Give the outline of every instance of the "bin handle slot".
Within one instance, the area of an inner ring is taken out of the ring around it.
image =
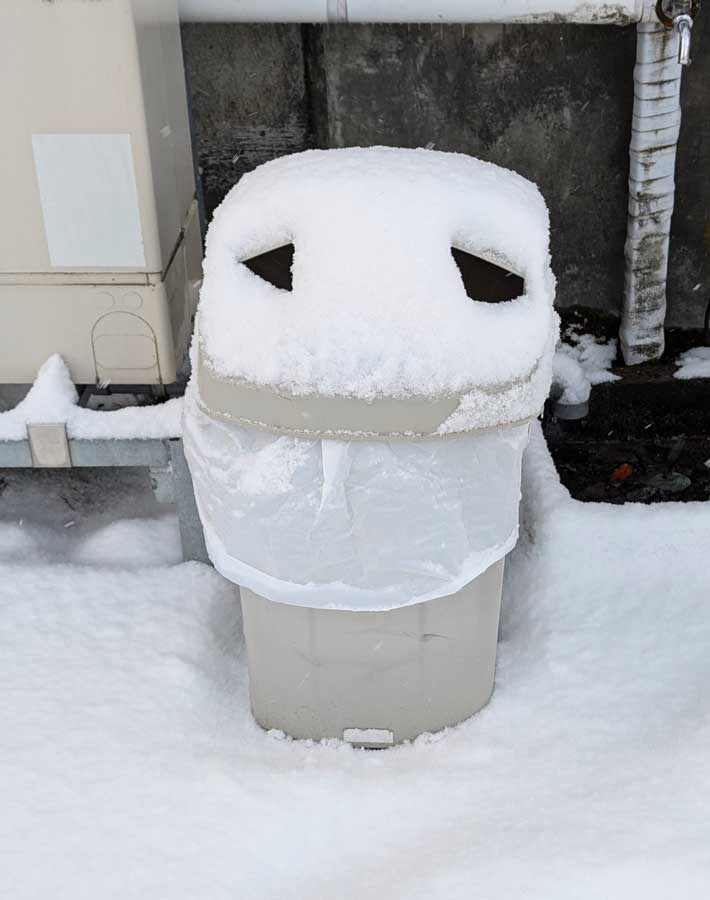
[[[524,279],[519,275],[494,263],[453,246],[450,251],[458,268],[467,296],[476,301],[494,303],[510,301],[524,294],[525,290]]]
[[[289,291],[293,291],[292,268],[295,249],[292,243],[264,252],[248,259],[241,261],[251,272],[279,289]]]

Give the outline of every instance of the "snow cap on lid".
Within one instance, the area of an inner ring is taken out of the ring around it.
[[[211,378],[253,390],[262,388],[286,398],[332,398],[371,403],[384,399],[448,401],[449,412],[431,431],[460,431],[515,421],[537,414],[549,389],[551,354],[557,332],[557,319],[552,309],[554,282],[549,261],[547,208],[536,186],[513,172],[459,153],[377,147],[305,152],[271,161],[242,178],[218,209],[208,232],[204,282],[200,301],[199,348],[204,370]],[[496,303],[476,299],[475,283],[468,296],[452,247],[494,264],[525,280],[522,295]],[[292,290],[283,290],[251,271],[244,261],[288,244],[293,245]]]

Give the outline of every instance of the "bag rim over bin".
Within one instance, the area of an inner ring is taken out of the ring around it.
[[[209,555],[217,570],[230,580],[274,602],[321,609],[380,611],[431,601],[456,593],[507,554],[517,542],[522,452],[527,441],[527,424],[419,440],[334,440],[275,433],[214,419],[199,409],[193,384],[186,395],[183,439]]]

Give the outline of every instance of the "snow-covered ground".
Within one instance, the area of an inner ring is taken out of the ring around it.
[[[687,380],[695,378],[710,378],[710,347],[702,346],[688,350],[681,354],[676,361],[678,368],[674,374],[675,379]]]
[[[8,523],[21,507],[0,503],[0,635],[0,897],[18,899],[119,900],[268,900],[352,898],[537,898],[541,900],[706,898],[710,889],[710,572],[710,504],[617,507],[573,502],[560,486],[537,430],[524,465],[524,528],[508,565],[496,691],[487,709],[446,734],[380,753],[294,742],[260,731],[248,712],[247,677],[235,589],[210,569],[196,564],[172,565],[177,549],[174,525],[143,507],[138,520],[111,523],[91,516],[65,530],[61,505],[39,522]],[[72,558],[92,567],[51,564],[70,539]],[[160,567],[144,568],[147,544],[163,547]],[[118,515],[142,509],[124,485]],[[126,565],[133,551],[138,568]]]
[[[157,503],[151,490],[148,470],[135,468],[78,468],[67,470],[39,469],[0,470],[0,563],[18,563],[36,566],[61,563],[128,568],[160,564],[171,565],[183,560],[177,520],[172,507]]]

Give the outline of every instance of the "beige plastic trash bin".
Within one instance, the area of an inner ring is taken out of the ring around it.
[[[260,725],[299,738],[344,740],[358,746],[382,748],[461,722],[486,704],[493,689],[504,558],[517,539],[521,462],[529,420],[538,414],[548,393],[557,323],[552,307],[546,208],[535,187],[512,173],[456,154],[376,149],[305,153],[270,163],[244,178],[223,204],[208,234],[206,272],[193,348],[193,379],[186,396],[183,438],[210,558],[220,573],[240,585],[253,714]],[[516,334],[515,352],[495,350],[504,334]]]
[[[268,598],[249,588],[252,573],[237,560],[238,554],[255,561],[243,541],[230,542],[228,534],[235,521],[244,521],[242,501],[257,520],[248,532],[258,531],[263,520],[247,492],[232,507],[209,474],[221,469],[220,478],[225,486],[232,478],[223,461],[229,457],[254,459],[256,453],[266,453],[286,441],[313,449],[320,444],[329,452],[347,444],[339,439],[294,437],[289,430],[305,422],[320,435],[327,433],[328,404],[320,404],[317,399],[281,398],[260,390],[259,415],[269,423],[262,450],[229,444],[231,440],[243,440],[245,430],[238,414],[250,408],[244,400],[245,385],[224,380],[219,389],[203,355],[197,370],[197,392],[192,388],[187,402],[184,439],[211,559],[220,571],[240,585],[253,715],[264,728],[282,731],[295,738],[323,739],[339,738],[361,747],[383,748],[463,721],[487,704],[493,689],[505,550],[514,544],[516,522],[520,461],[527,425],[515,424],[492,433],[402,440],[414,421],[435,432],[436,415],[447,415],[446,405],[404,404],[390,400],[381,407],[354,402],[339,410],[370,436],[347,445],[356,456],[381,444],[383,452],[415,444],[420,452],[429,452],[432,445],[452,448],[462,440],[484,464],[497,456],[503,471],[491,474],[486,497],[497,497],[505,513],[491,528],[491,540],[499,542],[491,564],[454,593],[383,610],[330,608],[339,604],[339,589],[331,599],[323,589],[314,600],[308,584],[300,597],[295,584],[290,586],[287,603]],[[273,538],[267,525],[253,542],[267,544]],[[378,419],[387,420],[394,432],[378,433]],[[288,428],[278,419],[285,401],[288,412]],[[318,547],[306,544],[302,552],[318,554]],[[204,398],[221,404],[209,407]],[[509,458],[500,462],[506,447]]]

